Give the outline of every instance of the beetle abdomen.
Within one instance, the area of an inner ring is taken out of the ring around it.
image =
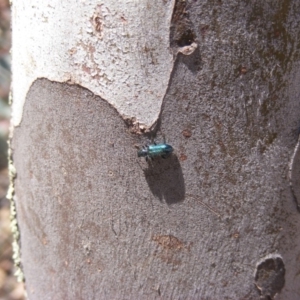
[[[155,145],[149,145],[148,148],[148,155],[151,156],[158,156],[167,155],[173,152],[173,147],[167,144],[159,144]]]

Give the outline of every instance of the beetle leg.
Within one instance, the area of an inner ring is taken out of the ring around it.
[[[153,136],[151,136],[151,144],[152,144],[156,145],[157,143],[155,141]]]

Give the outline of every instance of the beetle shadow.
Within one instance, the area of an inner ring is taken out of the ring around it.
[[[183,201],[185,196],[185,187],[183,175],[180,163],[176,155],[172,155],[165,159],[158,157],[154,158],[153,160],[148,162],[148,168],[144,170],[145,177],[149,187],[154,196],[158,197],[161,202],[164,198],[168,205],[178,203]]]

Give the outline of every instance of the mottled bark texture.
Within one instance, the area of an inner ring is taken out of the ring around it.
[[[170,31],[170,45],[176,55],[177,49],[196,42],[199,46],[189,57],[178,53],[156,130],[158,141],[163,134],[176,151],[172,157],[165,159],[158,158],[149,163],[137,158],[135,144],[143,144],[147,137],[135,134],[112,106],[83,87],[41,79],[35,81],[27,95],[22,121],[14,130],[13,143],[13,158],[17,173],[15,184],[17,215],[20,231],[21,257],[29,299],[260,299],[300,299],[300,218],[289,187],[288,172],[290,160],[296,146],[300,118],[299,23],[300,1],[177,1]],[[292,172],[292,183],[299,186],[299,166],[296,172]],[[294,158],[299,161],[299,153]]]

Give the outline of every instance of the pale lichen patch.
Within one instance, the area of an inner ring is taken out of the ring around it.
[[[196,50],[197,46],[197,44],[193,42],[191,45],[186,46],[178,48],[178,52],[183,54],[186,55],[190,55]]]

